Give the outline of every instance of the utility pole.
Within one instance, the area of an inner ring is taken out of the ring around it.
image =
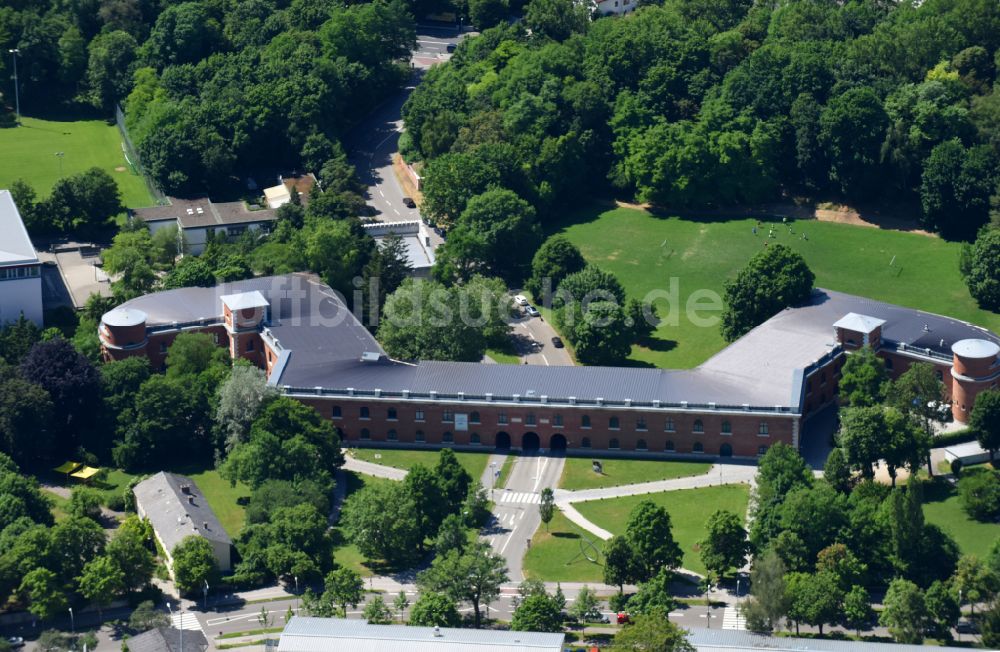
[[[19,92],[19,86],[17,70],[17,57],[20,52],[16,47],[8,50],[12,56],[13,64],[15,94],[16,110],[16,124],[20,126]]]

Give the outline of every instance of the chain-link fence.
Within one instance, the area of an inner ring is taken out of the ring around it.
[[[122,148],[125,159],[132,172],[142,177],[151,195],[158,205],[164,205],[169,203],[167,197],[154,183],[143,167],[138,153],[131,140],[126,126],[125,115],[120,106],[116,104],[115,111],[116,123],[122,138]]]

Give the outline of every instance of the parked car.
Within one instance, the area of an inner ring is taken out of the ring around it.
[[[522,306],[528,306],[529,303],[526,297],[522,295],[515,295],[514,300],[517,305]]]
[[[13,649],[17,649],[21,648],[25,646],[25,642],[23,637],[17,636],[12,636],[7,638],[7,642]]]
[[[448,43],[446,46],[446,52],[451,53],[455,52],[457,45],[453,43]]]
[[[529,304],[524,306],[524,311],[531,317],[536,317],[540,316],[540,312],[535,308]]]
[[[556,336],[551,339],[552,344],[556,348],[563,348],[564,344],[560,337]]]
[[[616,622],[620,625],[627,624],[631,622],[629,614],[626,612],[618,612],[616,616]]]
[[[404,196],[402,200],[406,207],[412,209],[416,208],[415,202],[411,197]]]

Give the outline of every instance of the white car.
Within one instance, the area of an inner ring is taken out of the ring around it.
[[[526,297],[522,295],[516,295],[514,298],[515,303],[520,306],[528,306],[529,303]]]
[[[524,311],[531,317],[536,317],[540,316],[540,312],[537,309],[530,305],[524,305]]]

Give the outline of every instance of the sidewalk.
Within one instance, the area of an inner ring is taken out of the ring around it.
[[[403,480],[407,474],[406,470],[386,466],[356,459],[347,454],[342,469],[376,477],[399,481]]]

